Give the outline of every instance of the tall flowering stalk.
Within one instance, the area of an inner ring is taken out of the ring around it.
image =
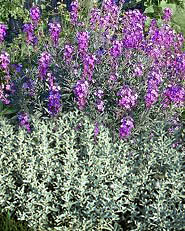
[[[172,85],[168,86],[164,91],[163,94],[163,99],[162,103],[164,108],[168,107],[169,105],[173,103],[176,107],[180,107],[184,106],[185,102],[185,90],[182,86],[176,85]]]
[[[50,115],[55,116],[60,112],[61,106],[60,99],[61,101],[60,87],[55,85],[54,85],[50,87],[48,101],[48,108]]]
[[[51,39],[53,42],[55,47],[56,46],[58,45],[59,35],[60,37],[61,28],[60,24],[56,22],[52,23],[49,23],[49,30]]]
[[[0,43],[2,43],[3,42],[7,32],[7,26],[5,24],[1,23],[0,24]]]
[[[88,81],[84,80],[81,80],[77,81],[77,82],[74,88],[74,92],[77,103],[80,110],[83,110],[85,107],[87,102],[87,98],[89,89],[89,86]]]
[[[127,117],[123,117],[121,121],[122,124],[121,124],[119,132],[120,138],[121,139],[128,138],[131,134],[132,130],[134,127],[134,120],[129,116]]]
[[[10,63],[10,55],[6,52],[2,52],[0,55],[0,67],[6,72],[8,72],[9,65]]]
[[[70,6],[71,6],[70,16],[70,20],[71,24],[75,26],[76,24],[77,26],[78,20],[78,15],[79,5],[78,0],[75,0],[74,2],[73,0]]]
[[[39,76],[41,80],[45,79],[46,77],[46,73],[47,75],[48,68],[51,62],[51,55],[47,52],[43,52],[41,55],[40,59],[39,60]]]
[[[78,32],[77,35],[78,47],[78,51],[81,57],[85,56],[86,52],[87,54],[88,47],[89,37],[90,37],[88,33],[89,32]]]
[[[74,52],[74,47],[72,45],[68,44],[67,43],[64,47],[64,49],[63,53],[66,64],[70,64],[70,63],[72,60],[72,55]]]
[[[124,86],[118,91],[117,96],[121,97],[118,101],[119,106],[124,108],[128,110],[132,110],[130,109],[133,108],[136,104],[138,96],[136,92],[129,87],[129,86],[126,85]]]
[[[35,6],[33,6],[30,10],[30,17],[34,25],[37,26],[38,23],[40,19],[40,11],[39,7]]]
[[[23,25],[23,32],[27,33],[26,34],[26,42],[29,44],[36,45],[38,41],[38,40],[34,33],[34,29],[35,29],[33,24],[31,23],[27,23]]]
[[[104,108],[104,103],[103,99],[104,93],[102,89],[97,89],[99,90],[95,91],[94,95],[96,96],[96,107],[99,112],[103,112],[105,107]]]
[[[18,118],[20,126],[26,128],[28,132],[31,132],[31,130],[29,122],[28,114],[23,112],[22,112],[18,114]]]
[[[95,66],[96,57],[95,56],[90,54],[86,54],[84,58],[83,59],[84,69],[83,74],[84,80],[87,75],[88,80],[91,81],[92,79],[93,74],[93,70]]]

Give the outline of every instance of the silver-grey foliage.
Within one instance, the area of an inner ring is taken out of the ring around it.
[[[175,150],[171,144],[174,138],[168,138],[162,125],[154,121],[153,128],[154,136],[148,137],[149,132],[144,132],[127,142],[125,140],[113,142],[108,128],[100,125],[100,133],[96,144],[94,140],[94,126],[88,117],[82,116],[82,112],[76,111],[63,114],[56,120],[41,120],[35,115],[31,117],[34,129],[30,135],[23,128],[16,131],[6,118],[0,120],[0,206],[7,212],[7,208],[20,219],[29,221],[29,225],[41,230],[86,230],[132,230],[181,231],[185,227],[184,198],[184,175],[183,160],[185,152]],[[81,128],[77,128],[79,123],[83,124]]]

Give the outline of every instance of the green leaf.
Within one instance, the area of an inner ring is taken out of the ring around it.
[[[184,120],[185,120],[185,109],[181,114],[181,119]]]
[[[0,100],[0,113],[3,109],[4,105]]]
[[[18,112],[18,109],[13,106],[11,107],[9,107],[5,108],[1,113],[0,111],[0,115],[7,115],[12,114]]]
[[[144,13],[148,14],[146,13],[154,13],[154,9],[152,5],[148,7],[147,7],[144,12]]]

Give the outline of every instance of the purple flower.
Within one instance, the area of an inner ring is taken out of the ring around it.
[[[120,139],[127,138],[129,135],[130,137],[131,132],[134,127],[134,120],[129,116],[127,117],[123,117],[121,121],[122,123],[120,127],[119,133],[120,137]]]
[[[164,14],[162,18],[162,19],[166,21],[170,21],[171,18],[173,14],[173,11],[169,8],[165,8],[163,12]]]
[[[48,70],[49,65],[51,61],[51,56],[48,52],[44,52],[41,54],[41,58],[39,60],[39,72],[41,80],[43,80],[43,77],[44,79]]]
[[[104,95],[103,91],[101,89],[97,89],[99,90],[95,91],[94,95],[97,97],[96,102],[96,106],[99,112],[103,112],[104,110],[104,101],[102,99]]]
[[[27,23],[23,25],[23,32],[27,33],[26,34],[26,42],[29,44],[33,44],[34,46],[37,42],[37,39],[34,33],[34,25],[30,23]]]
[[[97,99],[96,102],[96,106],[99,112],[103,112],[104,110],[104,101],[100,99]]]
[[[172,86],[170,86],[165,89],[163,93],[163,99],[162,103],[164,108],[168,106],[169,104],[174,103],[176,107],[177,106],[180,106],[178,107],[184,106],[185,98],[185,89],[183,87],[176,85]]]
[[[116,58],[120,56],[122,52],[122,41],[117,40],[113,41],[112,46],[112,48],[110,50],[110,55],[114,58]]]
[[[94,134],[95,139],[99,133],[99,127],[97,122],[95,123]]]
[[[100,10],[96,8],[92,8],[91,12],[90,13],[90,20],[89,21],[91,30],[95,30],[96,27],[99,23],[101,17],[100,14],[101,16],[101,11]]]
[[[5,70],[6,72],[10,63],[10,57],[8,53],[6,52],[2,52],[0,55],[0,64],[1,68]]]
[[[123,46],[127,48],[135,48],[137,49],[141,47],[144,40],[144,30],[146,18],[146,16],[142,15],[139,10],[132,10],[134,11],[129,10],[128,13],[127,11],[123,17],[123,31],[122,29],[123,35]]]
[[[18,114],[18,119],[21,127],[25,127],[29,133],[31,131],[29,121],[28,114],[23,112],[22,112]]]
[[[85,106],[87,101],[88,91],[89,85],[87,81],[83,80],[79,80],[78,82],[77,80],[77,83],[74,88],[74,92],[76,99],[78,105],[80,110],[83,110]]]
[[[142,76],[143,74],[144,67],[142,63],[138,63],[136,67],[135,68],[134,72],[135,76]]]
[[[71,24],[76,25],[77,25],[78,19],[78,11],[79,7],[78,0],[76,0],[72,2],[70,6],[71,6],[70,16]]]
[[[59,86],[52,86],[50,89],[49,93],[48,102],[48,108],[49,112],[52,116],[56,116],[60,111],[61,106],[60,99],[61,99],[60,88]]]
[[[12,64],[11,66],[14,68],[17,73],[21,72],[22,66],[22,64]]]
[[[61,31],[61,27],[59,23],[55,22],[53,23],[49,23],[49,30],[51,38],[54,43],[55,46],[58,45],[59,36]]]
[[[50,72],[48,74],[47,72],[47,77],[46,81],[47,81],[51,89],[52,88],[54,87],[54,82],[56,79]]]
[[[136,103],[138,96],[136,92],[129,87],[129,86],[126,85],[122,87],[121,90],[118,91],[117,96],[120,96],[121,98],[118,102],[120,106],[129,110],[136,105]]]
[[[34,96],[35,95],[34,88],[34,84],[35,82],[31,79],[26,78],[25,80],[27,80],[23,83],[22,88],[26,91],[24,92],[30,96]]]
[[[158,88],[156,87],[154,88],[149,88],[148,87],[147,92],[145,96],[145,103],[147,108],[148,108],[152,107],[150,106],[157,102],[159,94],[158,93]]]
[[[96,57],[94,55],[86,54],[83,59],[84,70],[83,71],[83,75],[84,79],[86,75],[87,76],[89,81],[93,80],[92,79],[93,71],[95,65]]]
[[[79,53],[83,55],[83,54],[87,52],[88,48],[88,44],[89,36],[88,32],[79,32],[77,33],[78,49]]]
[[[31,19],[36,26],[40,18],[40,11],[39,7],[35,6],[31,8],[30,11],[30,15]]]
[[[6,37],[7,26],[4,24],[0,23],[0,43],[2,43],[4,39],[5,35]]]
[[[64,47],[64,52],[63,52],[65,61],[68,65],[70,63],[72,59],[72,55],[74,51],[74,47],[71,45],[66,44]]]

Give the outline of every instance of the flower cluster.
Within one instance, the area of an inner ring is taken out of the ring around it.
[[[122,87],[121,90],[118,91],[117,96],[120,96],[121,98],[118,102],[119,106],[120,106],[128,110],[129,110],[136,105],[137,100],[138,96],[136,92],[129,87],[129,86],[126,85]]]
[[[104,95],[103,90],[99,89],[96,91],[95,91],[94,95],[97,97],[96,102],[96,108],[97,108],[99,112],[103,112],[104,110],[104,101],[102,99]]]
[[[102,23],[108,28],[117,28],[118,19],[119,13],[119,8],[116,4],[114,0],[105,0],[103,3],[102,7],[103,9],[104,14],[103,18],[102,18],[104,22]]]
[[[153,66],[150,71],[149,73],[147,85],[147,91],[145,97],[145,103],[147,108],[150,108],[153,104],[157,102],[159,95],[159,90],[158,88],[160,84],[162,81],[162,77],[159,68]]]
[[[168,20],[169,22],[171,18],[173,13],[171,9],[169,8],[165,8],[163,12],[164,14],[162,18],[163,20],[167,22]]]
[[[122,124],[121,125],[119,131],[120,139],[127,138],[129,135],[130,137],[131,132],[134,127],[134,123],[133,119],[129,116],[127,117],[123,117],[121,121]]]
[[[26,41],[29,45],[30,44],[36,45],[38,41],[38,40],[34,33],[34,29],[35,29],[33,25],[34,24],[28,23],[27,23],[23,25],[23,32],[27,33],[26,34]]]
[[[42,81],[46,76],[50,62],[51,62],[51,56],[48,52],[44,52],[41,54],[41,58],[39,60],[39,74]]]
[[[174,105],[179,107],[184,106],[185,100],[185,89],[181,86],[176,85],[172,85],[168,87],[164,90],[163,94],[163,98],[164,98],[162,102],[164,108],[168,106],[172,103],[174,103]]]
[[[61,27],[59,23],[55,22],[53,23],[49,23],[49,30],[51,38],[51,39],[56,47],[57,44],[58,45],[59,36],[61,31]]]
[[[0,24],[0,43],[2,43],[6,35],[7,27],[5,24],[1,23]]]
[[[1,84],[0,87],[0,99],[2,102],[3,103],[7,105],[8,104],[10,104],[10,99],[7,98],[10,96],[11,90],[13,93],[12,89],[13,91],[12,87],[11,89],[12,85],[6,85],[6,86],[3,84]]]
[[[2,52],[0,55],[0,66],[3,70],[7,71],[8,69],[8,67],[10,63],[10,57],[8,53],[6,52]]]
[[[83,57],[84,53],[85,55],[88,49],[88,44],[89,36],[88,32],[78,32],[77,34],[78,46],[78,50],[81,56],[82,55]]]
[[[83,73],[83,77],[84,79],[86,75],[87,76],[89,81],[93,80],[92,79],[93,71],[95,65],[96,57],[94,55],[86,54],[84,57],[83,62],[84,68]]]
[[[134,74],[135,76],[139,76],[139,77],[143,75],[144,67],[142,63],[138,63],[135,68],[134,70]]]
[[[72,2],[70,6],[71,7],[70,16],[71,24],[76,25],[77,25],[78,19],[78,11],[79,7],[78,0],[76,0]]]
[[[31,8],[30,11],[30,17],[34,24],[37,25],[39,20],[40,20],[40,11],[39,7],[35,6]]]
[[[23,112],[21,112],[20,114],[19,112],[18,119],[21,127],[25,127],[29,133],[30,131],[31,133],[31,130],[29,122],[28,114]]]
[[[74,51],[74,47],[71,45],[66,44],[64,47],[64,52],[63,53],[66,64],[69,64],[70,63],[72,59],[72,55]]]
[[[123,37],[123,46],[126,48],[134,48],[138,49],[141,48],[144,40],[144,30],[146,18],[146,16],[142,15],[139,10],[132,10],[134,11],[129,10],[128,13],[127,11],[123,17],[123,31],[122,29]]]
[[[50,88],[48,100],[48,108],[49,112],[52,116],[56,116],[60,111],[61,106],[60,99],[61,99],[60,88],[59,86],[54,86],[56,85],[50,87]]]
[[[100,17],[101,13],[100,15],[101,11],[100,10],[96,8],[92,8],[90,14],[90,18],[89,22],[91,30],[95,30],[97,25],[99,25],[100,18],[101,16]]]
[[[74,92],[77,102],[78,105],[80,110],[83,110],[85,107],[87,101],[88,91],[89,86],[88,81],[83,80],[79,80],[79,82],[78,80],[74,88]]]
[[[30,96],[34,96],[35,95],[34,88],[34,83],[35,83],[32,79],[26,78],[25,77],[25,82],[23,83],[22,88],[23,88],[25,92],[24,93]]]
[[[114,58],[116,58],[120,56],[122,52],[122,41],[116,40],[114,40],[112,44],[112,46],[110,50],[110,55]]]

